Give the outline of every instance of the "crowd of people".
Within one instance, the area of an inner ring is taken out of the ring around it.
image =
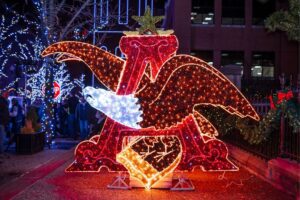
[[[55,103],[54,109],[55,117],[55,137],[63,137],[84,140],[99,132],[103,126],[105,119],[105,115],[99,111],[92,108],[86,101],[83,96],[76,96],[73,92],[69,96],[60,103]],[[42,123],[43,110],[42,106],[37,106],[29,105],[21,98],[14,97],[6,98],[0,95],[0,153],[4,152],[4,144],[7,144],[6,150],[14,142],[16,134],[21,134],[32,133],[41,131]]]
[[[56,115],[55,120],[56,118],[56,122],[57,134],[66,137],[72,137],[76,140],[79,136],[81,140],[86,138],[95,132],[98,131],[97,128],[99,124],[103,124],[105,117],[105,115],[99,111],[97,111],[90,106],[86,101],[83,96],[76,96],[70,93],[69,98],[63,100],[62,103],[57,103],[55,111]]]

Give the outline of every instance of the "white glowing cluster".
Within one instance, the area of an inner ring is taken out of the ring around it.
[[[44,89],[42,89],[46,82],[45,76],[46,74],[46,65],[45,63],[41,69],[35,74],[29,77],[27,81],[27,87],[26,96],[31,99],[31,101],[33,104],[36,100],[41,99],[44,97],[43,90]],[[54,69],[53,76],[53,80],[57,82],[60,86],[60,95],[55,99],[53,99],[57,102],[60,102],[68,96],[73,88],[74,88],[74,84],[70,80],[70,75],[66,69],[64,68],[67,66],[64,63],[60,64],[58,69]]]
[[[82,92],[85,87],[85,82],[84,84],[85,78],[85,74],[80,74],[82,75],[78,78],[74,79],[74,82],[75,86],[80,88],[80,94],[84,95],[82,93]]]
[[[70,94],[72,89],[75,87],[73,82],[70,79],[70,75],[66,69],[64,68],[66,67],[65,63],[61,63],[63,64],[60,64],[59,69],[57,69],[54,73],[54,80],[57,81],[60,86],[60,95],[56,100],[57,102],[61,102],[64,99]]]
[[[140,110],[140,106],[138,102],[138,99],[133,96],[135,95],[118,95],[114,92],[105,90],[100,88],[96,89],[92,87],[86,87],[83,91],[83,95],[89,104],[96,109],[104,113],[109,117],[118,122],[129,127],[136,128],[136,129],[141,128],[138,124],[142,119],[141,114],[142,116],[142,111]]]
[[[0,22],[0,64],[1,62],[0,71],[0,79],[10,77],[6,74],[5,69],[9,67],[12,63],[21,65],[25,62],[29,62],[33,63],[37,62],[40,58],[39,54],[44,47],[40,38],[37,37],[39,24],[33,21],[29,20],[24,16],[19,14],[4,5],[5,9],[7,9],[7,15],[1,15]],[[1,90],[6,90],[13,86],[20,79],[16,79],[6,85],[1,85]],[[20,27],[20,23],[24,23],[26,24],[25,28]]]

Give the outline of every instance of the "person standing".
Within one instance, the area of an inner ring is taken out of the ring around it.
[[[19,134],[20,132],[21,127],[23,119],[23,110],[18,101],[15,97],[13,100],[12,98],[12,107],[9,114],[11,118],[12,126],[12,133],[15,134]]]
[[[90,136],[94,136],[93,135],[101,133],[101,131],[104,125],[106,117],[105,114],[104,114],[98,110],[97,109],[95,116],[96,121],[95,122],[91,128],[90,135]]]
[[[7,148],[6,149],[7,151],[9,147],[15,140],[16,134],[20,134],[21,130],[22,123],[23,119],[23,110],[18,101],[16,98],[13,98],[12,101],[12,106],[9,113],[10,119],[12,125],[11,129],[11,133]]]
[[[88,105],[84,97],[80,97],[80,101],[77,105],[76,110],[76,117],[79,121],[80,133],[80,137],[82,140],[86,138],[87,137],[89,133],[88,124]]]
[[[68,105],[66,100],[63,100],[62,105],[59,111],[59,116],[60,122],[61,132],[63,136],[63,137],[67,137],[68,135],[68,108],[69,110]]]
[[[75,140],[77,135],[77,133],[76,135],[75,124],[75,112],[78,101],[77,97],[73,96],[75,95],[71,93],[70,96],[70,98],[68,100],[68,117],[67,122],[68,120],[68,132],[69,136],[74,138]]]
[[[4,140],[6,136],[5,128],[9,122],[9,115],[8,104],[5,98],[1,96],[0,97],[0,154],[3,153],[4,147]]]

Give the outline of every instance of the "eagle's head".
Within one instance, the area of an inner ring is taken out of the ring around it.
[[[91,106],[98,110],[102,112],[110,118],[124,125],[137,129],[141,128],[138,123],[142,120],[142,112],[140,109],[140,105],[137,98],[132,95],[118,95],[114,92],[99,88],[94,88],[89,86],[83,89],[83,93],[84,97]]]

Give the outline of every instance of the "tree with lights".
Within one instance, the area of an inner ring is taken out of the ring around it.
[[[91,39],[92,32],[95,20],[93,14],[94,10],[94,6],[98,8],[107,6],[107,3],[104,1],[82,0],[63,1],[53,0],[48,1],[34,0],[34,5],[41,11],[43,18],[43,23],[47,30],[48,34],[47,36],[50,43],[65,40],[72,38],[81,41],[85,41]],[[119,8],[118,3],[113,6],[109,6],[107,9],[109,13],[109,17],[110,23],[105,24],[105,27],[97,27],[101,29],[104,28],[108,31],[117,25]],[[99,35],[96,35],[95,45],[100,46],[106,38],[108,34],[103,34]],[[126,15],[122,11],[121,14]],[[64,20],[60,20],[63,16]]]
[[[1,46],[0,51],[0,60],[2,64],[0,68],[1,90],[5,91],[14,86],[20,81],[19,76],[4,86],[3,81],[8,82],[11,75],[9,77],[6,72],[9,66],[14,66],[19,68],[15,71],[18,71],[20,77],[25,77],[25,88],[16,88],[18,93],[30,99],[33,104],[38,99],[40,99],[42,103],[43,113],[43,129],[46,134],[46,143],[50,144],[54,133],[54,116],[53,105],[55,101],[60,101],[67,96],[74,86],[70,79],[70,75],[68,74],[64,64],[60,64],[54,63],[52,59],[47,59],[43,60],[40,56],[41,51],[45,48],[46,45],[55,41],[53,37],[49,37],[49,29],[46,22],[52,21],[47,16],[44,7],[47,2],[37,0],[33,2],[38,12],[38,16],[21,15],[11,9],[5,4],[5,15],[1,15],[0,32],[0,42]],[[53,82],[54,80],[59,87],[59,95],[53,100],[54,91],[53,90]],[[36,74],[32,74],[32,71],[37,72]]]
[[[71,3],[66,1],[60,1],[52,0],[48,1],[38,0],[32,0],[33,4],[38,12],[38,16],[41,30],[42,30],[43,34],[44,43],[48,45],[61,40],[66,39],[73,37],[78,40],[83,40],[87,39],[89,34],[92,29],[94,21],[93,16],[94,1],[90,0],[86,1],[80,0],[75,0]],[[53,101],[51,100],[53,97],[53,81],[55,81],[55,76],[54,71],[55,65],[52,59],[48,59],[46,63],[45,72],[46,80],[45,89],[46,87],[45,102],[44,100],[46,110],[48,114],[46,114],[47,118],[47,123],[45,127],[44,125],[47,135],[53,135],[53,124],[54,120],[53,109]],[[101,43],[107,35],[103,33],[103,35],[95,40],[99,41],[95,43]],[[118,6],[116,5],[110,13],[116,13]],[[100,6],[101,2],[97,1],[97,5]],[[60,20],[63,15],[64,20]],[[111,17],[117,16],[112,14]],[[105,4],[104,0],[101,4]]]
[[[80,93],[82,96],[82,92],[85,87],[85,74],[80,74],[82,75],[78,78],[74,80],[74,84],[80,89]]]
[[[24,68],[15,69],[19,74],[20,77],[24,75],[25,77],[25,86],[26,84],[26,79],[29,74],[28,72],[32,70],[34,71],[37,70],[39,64],[40,65],[44,66],[48,64],[42,60],[40,56],[41,52],[48,43],[46,42],[44,29],[38,19],[25,15],[20,15],[5,4],[5,15],[1,15],[1,20],[0,43],[2,47],[0,50],[0,59],[2,63],[1,70],[2,72],[6,70],[9,66],[21,66]],[[52,120],[53,116],[53,111],[49,110],[46,114],[43,111],[43,129],[46,135],[45,140],[47,144],[51,144],[51,139],[54,132]],[[51,94],[51,87],[48,93],[51,96],[46,97],[43,103],[52,101]],[[17,88],[20,93],[26,96],[26,89]],[[7,86],[3,89],[9,89],[9,85],[10,86],[14,85],[12,83],[19,81],[18,76],[15,80]],[[48,80],[47,72],[44,78]],[[44,104],[43,108],[47,107]]]
[[[31,103],[35,103],[37,101],[42,99],[45,95],[46,73],[46,65],[43,65],[36,74],[29,76],[28,80],[27,81],[26,89],[27,97],[31,99]],[[60,102],[65,99],[74,87],[74,83],[70,80],[70,75],[66,69],[65,68],[66,66],[63,62],[62,64],[57,66],[59,68],[55,68],[53,74],[54,74],[53,78],[54,82],[58,84],[57,88],[54,87],[54,90],[59,90],[58,95],[54,97],[54,102]]]
[[[28,70],[25,65],[32,64],[37,64],[40,60],[40,53],[44,47],[41,40],[38,35],[39,35],[39,30],[36,28],[40,25],[33,20],[29,19],[25,16],[19,14],[12,10],[12,12],[9,8],[5,8],[7,9],[6,15],[1,15],[0,32],[0,60],[1,64],[0,71],[0,79],[6,79],[1,82],[7,81],[10,83],[6,84],[2,83],[2,89],[3,91],[7,90],[15,85],[20,79],[22,72],[18,72],[20,77],[17,77],[13,80],[9,80],[7,72],[10,67],[17,67],[17,69],[13,69],[9,71],[16,71],[21,70],[19,66],[25,67],[25,71]],[[26,24],[25,28],[22,24]]]

